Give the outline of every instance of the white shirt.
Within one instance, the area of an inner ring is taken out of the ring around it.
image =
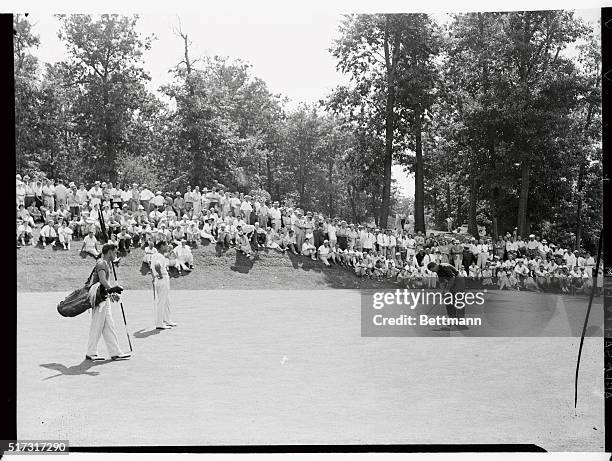
[[[140,191],[140,199],[143,200],[148,201],[154,198],[155,196],[155,194],[147,188]]]
[[[281,219],[281,213],[279,209],[277,208],[270,208],[269,210],[269,214],[272,220],[277,220]]]
[[[163,278],[168,278],[167,261],[164,255],[158,252],[154,252],[151,256],[151,267],[153,270],[156,277],[161,273]],[[159,273],[156,267],[158,263],[160,266]]]
[[[97,241],[95,237],[96,236],[91,237],[89,235],[85,236],[83,241],[84,245],[85,250],[91,250],[96,248]]]

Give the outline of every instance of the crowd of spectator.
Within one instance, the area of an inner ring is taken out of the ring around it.
[[[17,175],[17,246],[37,245],[69,250],[74,240],[82,241],[81,252],[98,258],[102,236],[101,215],[110,239],[117,244],[121,255],[136,248],[143,250],[143,262],[148,264],[158,241],[169,242],[168,263],[180,273],[194,269],[192,249],[205,242],[219,246],[222,252],[232,247],[250,258],[264,248],[318,260],[326,266],[337,265],[350,268],[357,276],[392,280],[408,288],[433,288],[437,286],[437,276],[426,267],[431,262],[452,264],[467,281],[469,287],[572,293],[587,293],[595,286],[597,293],[601,286],[601,270],[593,282],[595,258],[587,252],[560,247],[533,234],[524,239],[514,231],[496,239],[484,236],[478,239],[461,234],[411,232],[410,223],[397,216],[392,228],[378,228],[374,225],[358,224],[270,201],[258,200],[247,194],[225,191],[223,187],[187,187],[186,192],[154,191],[145,184],[122,185],[96,181],[88,190],[84,184],[51,179],[37,180]]]

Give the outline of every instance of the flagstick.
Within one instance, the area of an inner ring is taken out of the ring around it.
[[[601,257],[602,247],[602,234],[600,230],[597,258],[594,275],[592,277],[594,280],[593,286],[590,295],[588,306],[582,331],[578,355],[576,366],[575,381],[575,410],[576,412],[577,403],[578,383],[579,369],[581,357],[586,330],[594,296],[594,293],[597,288],[597,281]]]

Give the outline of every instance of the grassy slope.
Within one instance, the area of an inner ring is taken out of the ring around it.
[[[222,288],[245,289],[302,289],[346,288],[350,289],[396,287],[391,281],[381,282],[356,277],[350,269],[334,266],[327,268],[320,262],[301,256],[283,255],[273,250],[263,251],[252,261],[230,248],[226,253],[218,253],[212,244],[193,249],[195,269],[191,274],[171,279],[172,289],[215,289]],[[45,249],[28,246],[17,249],[17,289],[21,292],[46,291],[65,291],[77,288],[84,283],[94,264],[94,258],[88,257],[84,258],[78,254],[82,242],[73,242],[71,251],[55,250],[49,246]],[[146,289],[150,287],[151,278],[142,267],[143,250],[136,249],[123,259],[117,267],[117,275],[121,284],[127,289]]]

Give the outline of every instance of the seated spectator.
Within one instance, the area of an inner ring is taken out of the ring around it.
[[[72,240],[73,231],[63,220],[57,232],[59,241],[62,245],[64,250],[70,250],[70,244]]]
[[[83,253],[88,254],[96,258],[100,257],[100,253],[98,249],[98,242],[95,236],[94,230],[90,229],[87,235],[84,237],[82,247],[80,251]]]
[[[493,281],[493,273],[491,269],[491,265],[489,262],[485,262],[485,267],[482,271],[482,286],[491,286],[494,284]]]
[[[25,247],[28,242],[30,245],[34,245],[34,241],[32,228],[28,221],[24,221],[18,218],[17,223],[17,241],[20,242]]]
[[[117,236],[118,244],[118,251],[123,254],[129,253],[132,245],[132,237],[127,231],[127,227],[122,227],[121,230]]]
[[[42,244],[43,248],[46,248],[47,243],[51,243],[54,248],[57,240],[57,235],[56,231],[54,227],[54,222],[50,219],[43,227],[40,232],[40,240]]]
[[[311,236],[307,238],[306,238],[302,246],[302,250],[301,254],[309,257],[313,260],[316,260],[316,249],[313,243],[313,237]]]
[[[152,258],[155,253],[157,253],[157,249],[155,247],[154,241],[151,239],[149,239],[145,248],[144,251],[143,263],[147,266],[150,267],[150,265]]]
[[[193,255],[190,248],[186,243],[186,239],[183,239],[178,246],[175,247],[174,251],[176,255],[178,268],[187,271],[191,271],[193,268]]]
[[[252,253],[252,250],[249,237],[247,235],[241,228],[238,232],[238,239],[237,246],[238,250],[250,258]]]
[[[204,223],[203,227],[200,233],[200,237],[203,239],[208,240],[211,244],[215,244],[218,242],[217,241],[213,235],[213,228],[212,219],[207,219]]]
[[[318,256],[321,261],[327,266],[330,266],[329,260],[328,262],[330,252],[329,241],[325,239],[318,249]]]

